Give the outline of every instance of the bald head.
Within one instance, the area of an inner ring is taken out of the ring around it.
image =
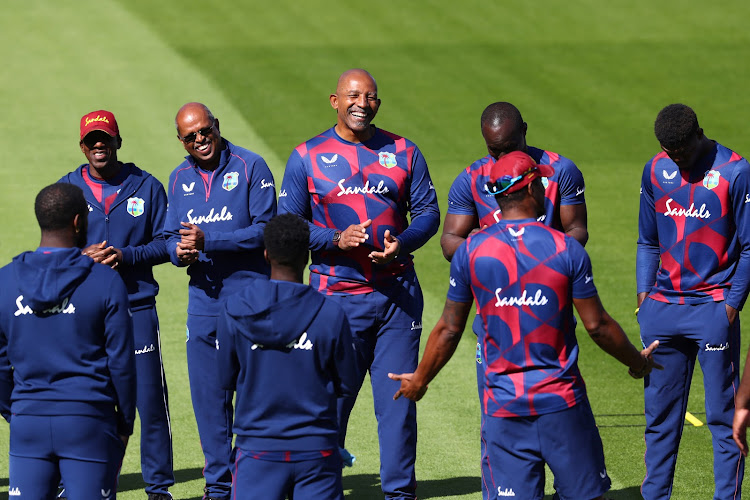
[[[498,127],[507,121],[512,122],[515,126],[519,127],[524,123],[520,112],[513,104],[506,102],[497,102],[487,106],[483,112],[481,118],[481,126]]]
[[[527,127],[521,116],[520,111],[513,105],[507,102],[497,102],[488,106],[481,115],[481,130],[489,153],[496,160],[508,153],[515,151],[526,151],[527,147],[525,139]]]
[[[208,170],[214,170],[219,164],[224,144],[221,138],[219,126],[219,121],[203,103],[191,102],[182,106],[176,116],[175,121],[178,137],[182,143],[184,148],[201,168]]]
[[[378,90],[375,80],[370,73],[363,69],[351,69],[344,72],[339,78],[335,94],[330,94],[330,102],[332,107],[337,110],[337,124],[335,128],[337,134],[345,140],[358,143],[367,141],[374,135],[375,129],[371,124],[379,108]]]

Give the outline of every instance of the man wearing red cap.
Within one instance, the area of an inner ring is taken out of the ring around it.
[[[450,284],[443,314],[430,335],[421,362],[414,373],[388,375],[402,384],[396,395],[416,401],[423,397],[430,382],[456,350],[474,299],[482,325],[477,333],[484,365],[481,408],[483,412],[487,452],[481,476],[489,498],[506,497],[540,499],[544,496],[544,463],[552,469],[559,498],[598,498],[610,488],[601,442],[577,364],[578,350],[572,306],[577,310],[590,336],[602,349],[630,368],[629,375],[640,379],[656,367],[651,356],[657,342],[640,352],[629,340],[618,323],[604,310],[594,285],[590,259],[581,245],[573,238],[536,221],[544,209],[544,188],[540,178],[552,176],[551,166],[538,164],[524,152],[511,152],[493,163],[485,192],[494,196],[504,216],[499,222],[472,235],[456,251],[451,263]]]
[[[88,238],[83,253],[104,264],[118,270],[126,285],[134,329],[134,338],[137,378],[137,407],[141,422],[141,466],[149,500],[161,500],[172,499],[167,489],[174,484],[171,435],[166,382],[162,363],[159,326],[155,303],[158,287],[152,271],[153,266],[169,261],[165,241],[162,235],[167,206],[166,193],[161,183],[154,177],[132,164],[118,161],[117,152],[122,143],[115,117],[110,111],[100,110],[83,115],[80,124],[80,147],[88,162],[64,177],[59,181],[74,184],[83,189],[89,212]]]

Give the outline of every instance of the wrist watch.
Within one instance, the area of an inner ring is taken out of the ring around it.
[[[332,239],[332,241],[334,245],[338,246],[341,236],[341,231],[338,231],[338,230],[334,232]]]

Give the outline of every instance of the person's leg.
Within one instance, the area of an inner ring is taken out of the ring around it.
[[[51,417],[43,416],[13,415],[10,424],[9,449],[9,498],[30,499],[41,499],[54,498],[60,479],[58,460],[53,451],[52,438]]]
[[[485,415],[484,421],[486,440],[487,468],[483,470],[483,482],[488,485],[488,495],[491,500],[511,498],[515,500],[541,500],[544,495],[545,472],[536,422],[539,417],[519,417],[509,418],[491,417]],[[489,476],[485,476],[486,470],[491,472]]]
[[[668,498],[671,494],[678,449],[682,433],[684,420],[697,349],[695,343],[683,337],[679,332],[682,325],[679,315],[684,315],[686,306],[666,304],[647,298],[641,306],[638,317],[643,344],[648,345],[655,340],[660,340],[659,347],[653,352],[654,361],[663,366],[664,370],[653,370],[644,380],[644,390],[646,425],[645,435],[646,449],[645,455],[646,475],[641,487],[641,492],[645,500]]]
[[[159,324],[155,306],[132,311],[136,357],[137,387],[137,407],[141,424],[141,470],[144,481],[147,485],[145,493],[168,494],[168,488],[174,484],[172,442],[168,402],[168,394],[161,353]]]
[[[340,462],[334,454],[324,458],[313,460],[308,460],[294,463],[294,485],[291,497],[298,500],[315,499],[344,500]]]
[[[611,481],[607,474],[602,443],[588,399],[584,399],[572,408],[540,416],[537,422],[543,458],[554,475],[554,486],[559,500],[575,500],[582,499],[589,500],[600,497],[610,489]]]
[[[216,317],[188,315],[188,339],[186,345],[188,371],[192,402],[202,448],[205,458],[204,477],[206,482],[205,493],[207,497],[222,499],[229,498],[232,478],[231,473],[232,431],[233,412],[231,392],[219,389],[216,348]]]
[[[53,439],[55,451],[59,458],[60,473],[65,483],[66,497],[70,500],[115,499],[119,472],[126,447],[117,433],[116,421],[114,417],[72,416],[52,417]]]
[[[381,309],[380,326],[370,372],[376,418],[378,422],[381,468],[381,485],[386,498],[393,499],[416,499],[416,481],[415,470],[417,435],[417,412],[415,403],[405,398],[394,401],[393,396],[400,387],[400,382],[389,379],[388,373],[407,373],[416,370],[418,361],[423,301],[416,276],[412,275],[397,287],[382,293],[385,300]]]
[[[237,448],[235,452],[235,459],[233,471],[232,490],[231,500],[240,500],[254,498],[272,500],[284,500],[293,488],[293,474],[294,464],[282,462],[263,460],[253,457],[251,453]],[[340,475],[341,469],[340,461],[336,460],[336,464]],[[312,498],[327,498],[325,497],[308,497]]]
[[[698,358],[704,377],[706,420],[712,435],[714,459],[715,499],[739,499],[741,495],[741,486],[744,474],[744,458],[732,438],[732,428],[734,413],[734,399],[739,380],[740,336],[739,315],[733,325],[729,326],[724,301],[694,307],[694,321],[704,327],[695,333],[700,339],[699,343]]]

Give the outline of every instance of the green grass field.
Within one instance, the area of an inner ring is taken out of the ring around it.
[[[659,149],[652,132],[655,115],[666,103],[683,102],[694,107],[708,136],[750,156],[746,122],[750,106],[750,60],[749,3],[734,0],[710,7],[694,0],[653,2],[625,1],[450,2],[446,0],[360,4],[338,1],[219,2],[122,0],[55,2],[6,2],[0,21],[0,40],[6,49],[0,79],[0,216],[5,226],[0,239],[0,265],[39,242],[32,201],[37,192],[85,160],[78,148],[78,121],[83,113],[103,107],[116,113],[124,141],[119,159],[134,162],[165,182],[184,154],[173,127],[174,115],[181,104],[195,99],[206,103],[220,120],[224,137],[263,154],[280,185],[285,161],[294,146],[336,122],[327,100],[339,74],[350,67],[365,67],[377,78],[383,103],[375,124],[415,140],[427,159],[444,215],[448,187],[460,170],[486,153],[479,131],[479,116],[486,105],[499,99],[516,103],[529,125],[528,142],[573,158],[586,176],[590,239],[587,248],[593,260],[599,292],[608,311],[621,322],[634,342],[639,338],[634,309],[638,190],[642,164]],[[470,331],[419,407],[419,450],[417,468],[420,498],[480,499],[478,408],[474,375],[474,342]],[[627,377],[625,368],[599,350],[581,329],[581,366],[602,435],[614,499],[638,498],[644,467],[642,384]],[[172,491],[178,499],[200,499],[203,461],[190,402],[183,342],[187,291],[184,272],[164,264],[156,273],[162,287],[158,302],[171,407],[177,484]],[[347,447],[359,457],[354,468],[345,470],[344,485],[350,499],[380,498],[378,449],[370,390],[365,386],[352,416]],[[713,493],[711,439],[707,427],[686,426],[678,462],[673,499],[710,499]],[[435,237],[415,255],[426,302],[423,324],[428,333],[440,314],[446,291],[448,268]],[[132,439],[122,471],[120,499],[143,498],[137,434]],[[7,426],[0,424],[0,491],[7,492]],[[700,372],[696,374],[688,410],[703,418],[703,390]]]

